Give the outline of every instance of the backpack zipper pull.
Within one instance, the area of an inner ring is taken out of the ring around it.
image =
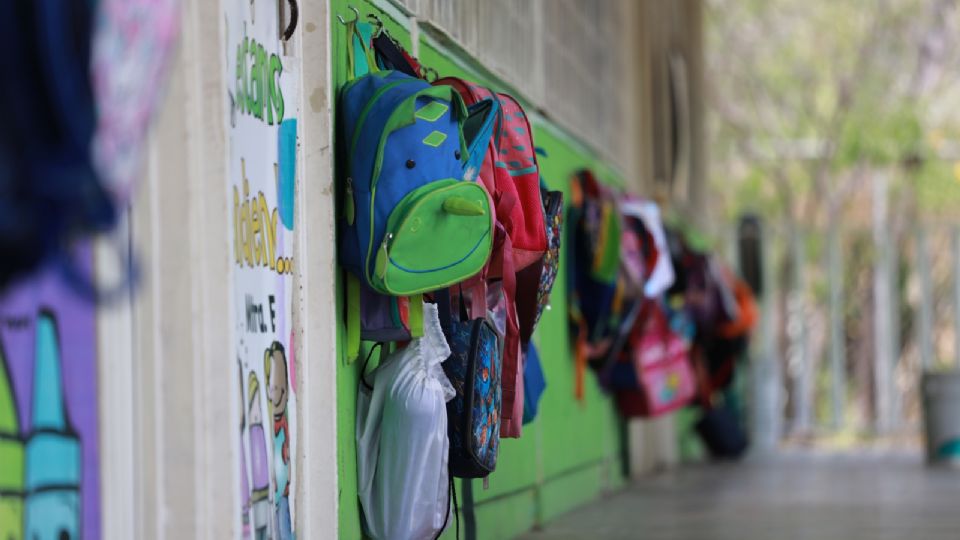
[[[344,204],[344,212],[347,224],[353,226],[355,219],[355,206],[353,188],[353,181],[351,177],[346,178],[346,186],[344,196],[345,199]]]
[[[393,238],[393,233],[388,233],[384,239],[378,252],[375,264],[375,273],[379,279],[384,280],[386,275],[386,271],[388,256],[388,248],[390,240]]]

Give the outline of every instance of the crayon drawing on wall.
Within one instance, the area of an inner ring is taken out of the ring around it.
[[[52,540],[100,538],[100,488],[95,309],[93,304],[78,296],[53,269],[47,268],[11,286],[0,295],[0,465],[0,539]],[[85,250],[84,257],[89,267],[90,253]]]

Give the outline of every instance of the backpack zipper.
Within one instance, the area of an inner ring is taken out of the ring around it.
[[[348,225],[352,226],[354,224],[356,216],[356,207],[354,195],[352,177],[347,177],[346,182],[344,208],[344,215]]]
[[[393,233],[388,232],[381,244],[375,263],[375,270],[376,276],[380,278],[381,281],[385,281],[386,273],[386,269],[389,257],[389,243],[393,237]]]

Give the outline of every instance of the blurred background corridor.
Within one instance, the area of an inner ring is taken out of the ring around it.
[[[960,256],[960,0],[42,0],[14,0],[0,7],[0,97],[7,106],[0,128],[0,539],[581,539],[957,539],[960,533]]]

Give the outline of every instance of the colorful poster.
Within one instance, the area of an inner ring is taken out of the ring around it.
[[[295,364],[293,356],[292,297],[294,203],[295,191],[297,79],[292,69],[296,63],[282,54],[275,3],[224,0],[227,43],[226,85],[229,174],[226,197],[230,208],[233,306],[232,320],[237,357],[229,377],[239,385],[239,423],[235,437],[239,447],[240,503],[241,538],[286,540],[294,537],[296,479],[293,455],[297,441]]]
[[[49,540],[78,539],[96,540],[101,536],[98,410],[95,306],[75,293],[54,269],[47,268],[12,286],[0,295],[0,538]],[[83,273],[90,273],[91,252],[87,250],[82,254],[87,266]]]

